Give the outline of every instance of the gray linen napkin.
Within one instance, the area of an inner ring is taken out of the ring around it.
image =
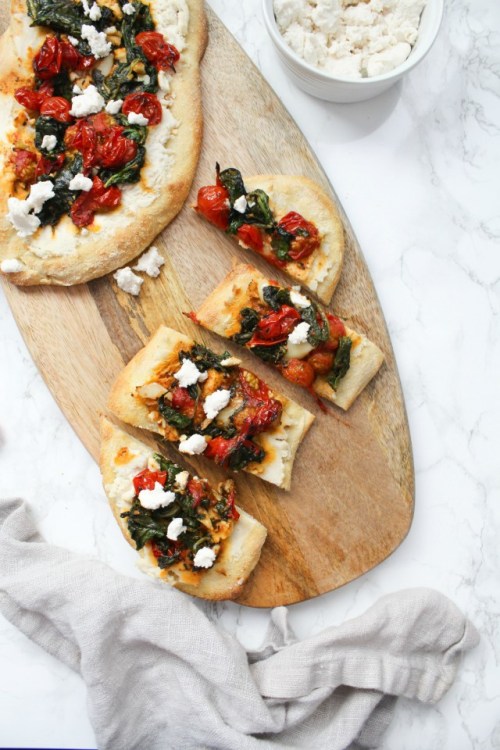
[[[461,653],[476,645],[479,635],[452,602],[442,595],[427,589],[407,590],[386,596],[360,617],[297,643],[288,626],[284,607],[273,610],[267,638],[261,650],[247,654],[235,638],[214,626],[188,597],[157,582],[123,577],[102,563],[47,544],[39,536],[25,504],[18,500],[0,501],[0,612],[34,641],[82,675],[87,686],[89,712],[100,750],[244,750],[256,748],[356,749],[377,747],[392,715],[397,695],[434,704],[448,690],[456,674]]]

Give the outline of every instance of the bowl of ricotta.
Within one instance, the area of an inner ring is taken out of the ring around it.
[[[354,102],[369,99],[387,90],[423,59],[434,43],[442,20],[444,0],[263,0],[264,16],[267,28],[280,59],[293,81],[306,92],[323,99],[336,102]]]

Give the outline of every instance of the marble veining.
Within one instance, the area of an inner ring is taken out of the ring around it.
[[[415,517],[409,536],[393,555],[374,570],[340,590],[291,608],[291,626],[303,637],[361,613],[382,594],[410,586],[432,586],[446,594],[464,610],[481,632],[481,644],[467,656],[454,687],[436,707],[400,702],[383,750],[486,750],[500,747],[500,494],[498,448],[500,440],[499,347],[500,237],[499,178],[500,132],[500,5],[494,0],[448,0],[443,25],[435,46],[423,63],[395,87],[372,101],[349,105],[328,104],[302,93],[288,80],[266,35],[259,0],[208,0],[272,85],[314,148],[332,182],[358,236],[377,289],[392,338],[406,400],[413,443],[417,485]],[[21,496],[33,506],[41,530],[50,542],[99,558],[130,575],[138,576],[134,551],[125,545],[105,502],[98,470],[63,416],[37,372],[1,294],[0,299],[0,469],[2,495]],[[85,709],[85,689],[82,680],[0,618],[0,745],[15,747],[96,747]],[[227,604],[198,604],[209,616],[251,648],[257,646],[266,628],[267,612]]]

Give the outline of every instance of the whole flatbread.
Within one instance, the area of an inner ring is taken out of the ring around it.
[[[261,550],[267,535],[265,527],[239,507],[240,518],[235,524],[232,534],[225,542],[215,564],[203,573],[197,586],[183,582],[176,570],[159,568],[155,558],[147,545],[137,552],[141,558],[141,567],[146,573],[169,583],[176,588],[198,597],[213,600],[233,599],[240,594],[249,576],[259,560]],[[104,487],[114,516],[126,540],[135,548],[135,543],[129,533],[126,519],[119,517],[121,513],[130,506],[130,501],[120,498],[120,491],[123,481],[124,457],[135,467],[131,473],[141,471],[137,467],[142,462],[146,467],[148,458],[155,452],[151,448],[117,427],[104,417],[101,417],[101,442],[100,465]]]
[[[17,258],[26,266],[21,272],[6,274],[10,280],[19,285],[47,284],[68,285],[85,282],[110,272],[130,261],[146,248],[154,238],[179,212],[189,192],[200,152],[202,131],[202,118],[199,65],[206,43],[206,24],[202,0],[149,0],[157,31],[166,31],[163,11],[166,5],[188,11],[189,17],[186,44],[171,80],[171,105],[164,111],[161,123],[149,129],[146,145],[146,159],[139,182],[133,185],[123,185],[122,205],[108,213],[97,213],[88,233],[82,233],[66,215],[53,227],[47,226],[39,229],[30,237],[20,238],[6,217],[8,196],[12,195],[14,175],[9,163],[12,146],[10,136],[15,129],[14,118],[23,110],[13,97],[16,88],[33,85],[32,56],[47,34],[47,28],[31,27],[24,0],[11,0],[11,24],[0,40],[0,259]]]

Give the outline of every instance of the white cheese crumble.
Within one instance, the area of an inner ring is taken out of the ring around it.
[[[24,264],[16,258],[8,258],[10,259],[5,259],[1,262],[0,266],[0,270],[4,273],[16,273],[21,272],[24,268]]]
[[[151,246],[139,259],[138,263],[134,266],[134,270],[147,273],[151,277],[155,278],[159,276],[161,267],[165,262],[164,258],[160,255],[156,246]]]
[[[189,471],[181,471],[176,475],[175,480],[175,486],[181,491],[185,489],[187,485],[189,478]]]
[[[129,123],[138,125],[145,126],[149,124],[149,119],[143,116],[142,114],[133,112],[129,112],[127,118]]]
[[[137,80],[144,84],[145,86],[149,85],[150,81],[151,80],[149,75],[147,74],[142,74],[144,75],[139,75],[137,76]]]
[[[82,173],[78,173],[70,181],[68,186],[70,190],[74,191],[81,190],[85,192],[90,191],[93,185],[93,180]]]
[[[116,271],[113,276],[116,281],[119,288],[128,293],[134,296],[138,296],[143,283],[143,279],[135,274],[130,267],[125,267]]]
[[[170,75],[166,71],[160,70],[158,73],[158,85],[161,90],[166,93],[170,91]]]
[[[32,184],[29,195],[25,202],[33,209],[35,214],[39,213],[46,201],[54,197],[53,182],[49,180],[45,180]]]
[[[44,135],[41,144],[41,148],[51,152],[56,146],[57,144],[57,137],[54,135]]]
[[[95,21],[100,20],[100,19],[102,15],[101,9],[99,7],[96,2],[94,2],[89,11],[88,15],[91,20]]]
[[[70,112],[70,114],[76,117],[85,117],[88,115],[97,113],[101,111],[105,105],[105,101],[97,89],[93,84],[90,84],[83,92],[72,97],[72,106]]]
[[[195,433],[189,437],[182,440],[179,444],[178,448],[180,452],[190,455],[197,455],[203,453],[207,446],[206,438],[202,435]]]
[[[74,84],[72,89],[72,93],[76,95],[82,94],[83,93],[83,89],[77,84]]]
[[[304,321],[302,321],[292,330],[288,337],[288,341],[292,344],[299,344],[307,342],[307,336],[311,325]]]
[[[112,45],[107,39],[105,32],[99,32],[93,25],[83,24],[81,30],[82,39],[88,41],[92,54],[97,58],[103,58],[110,54],[112,49]]]
[[[226,367],[236,366],[241,364],[241,359],[231,356],[227,358],[226,358],[219,363],[223,366]]]
[[[309,299],[297,291],[293,289],[290,292],[290,300],[292,304],[297,308],[302,309],[308,308],[311,304]]]
[[[201,372],[193,361],[187,358],[185,358],[179,370],[174,374],[174,378],[178,380],[180,387],[186,388],[198,382],[204,382],[208,377],[207,373]]]
[[[237,198],[234,202],[233,207],[237,212],[244,214],[246,210],[247,206],[247,201],[245,195],[241,195],[241,196]]]
[[[203,408],[207,418],[211,420],[215,418],[219,412],[227,406],[231,398],[231,391],[227,389],[218,389],[206,397],[203,404]]]
[[[70,35],[67,36],[69,42],[74,46],[78,46],[79,40],[76,38]]]
[[[120,111],[123,104],[123,99],[118,99],[116,100],[109,100],[105,107],[105,111],[110,114],[113,115],[117,114]]]
[[[212,567],[216,559],[216,555],[212,548],[208,547],[203,547],[197,551],[194,558],[194,567],[208,568]]]
[[[183,523],[183,519],[180,517],[174,517],[167,527],[167,538],[176,542],[179,536],[179,535],[185,532],[187,528]]]
[[[399,66],[408,56],[417,38],[420,17],[427,0],[274,0],[274,11],[279,29],[285,41],[305,62],[332,75],[352,80],[383,74]]]
[[[166,507],[175,501],[175,493],[171,491],[165,491],[163,487],[159,482],[155,482],[154,488],[152,490],[144,489],[139,492],[138,498],[141,505],[146,509],[155,510],[161,507]]]
[[[130,15],[134,14],[135,10],[134,5],[131,3],[127,3],[122,6],[122,10],[126,15]]]

